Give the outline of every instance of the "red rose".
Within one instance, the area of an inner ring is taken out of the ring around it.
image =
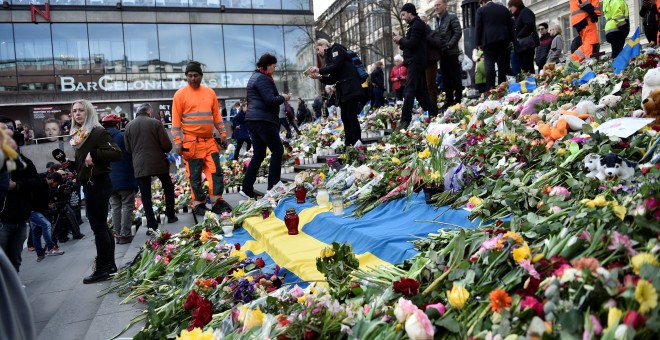
[[[623,322],[626,325],[631,327],[635,329],[638,329],[645,325],[646,318],[636,311],[632,310],[629,310],[624,317]]]
[[[317,339],[319,334],[313,330],[309,329],[304,333],[303,338],[305,340],[312,340]]]
[[[259,268],[263,268],[265,265],[265,261],[260,257],[255,260],[256,267],[257,266]]]
[[[412,297],[418,293],[420,284],[416,280],[408,278],[402,278],[398,281],[393,282],[393,286],[394,292],[402,294],[406,296]]]
[[[162,235],[162,240],[165,241],[169,240],[171,238],[172,234],[168,232],[164,232]]]
[[[196,307],[200,302],[202,298],[201,297],[195,290],[191,290],[184,304],[184,309],[188,310]]]
[[[234,244],[235,250],[236,250],[240,251],[241,247],[242,246],[238,243],[236,243]]]
[[[213,312],[213,307],[212,303],[208,300],[202,299],[200,303],[196,309],[192,312],[193,322],[195,323],[195,327],[203,328],[207,324],[211,321]]]

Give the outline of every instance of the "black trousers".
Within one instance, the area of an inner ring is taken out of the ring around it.
[[[347,148],[354,145],[361,137],[361,130],[358,118],[360,111],[360,103],[365,99],[361,97],[356,97],[340,103],[341,117],[344,126],[345,140],[345,145]]]
[[[447,56],[442,56],[440,60],[441,71],[445,89],[447,107],[461,102],[462,98],[462,90],[463,90],[461,74],[462,69],[457,55],[451,55]]]
[[[612,51],[611,55],[614,60],[622,50],[625,44],[625,42],[630,30],[630,24],[626,24],[618,28],[620,29],[606,34],[606,41],[610,43],[612,47]]]
[[[412,119],[412,111],[415,98],[416,98],[423,109],[429,112],[429,115],[436,116],[438,112],[437,106],[434,108],[428,94],[425,76],[426,68],[426,64],[420,64],[412,63],[407,66],[407,79],[404,91],[404,100],[401,119],[400,121],[402,128],[406,128]]]
[[[499,44],[495,44],[487,46],[483,48],[484,56],[484,63],[486,75],[486,83],[487,89],[489,89],[496,86],[495,80],[496,76],[495,66],[497,63],[497,77],[498,85],[506,81],[506,76],[510,74],[510,49],[507,43],[503,43]]]
[[[271,122],[263,121],[247,121],[246,124],[252,140],[254,154],[248,166],[247,171],[242,184],[242,191],[248,194],[254,193],[254,185],[260,167],[262,162],[265,158],[267,149],[271,150],[271,157],[269,165],[268,178],[268,190],[280,181],[282,163],[284,150],[279,133],[279,125]]]
[[[237,141],[236,151],[235,151],[233,160],[238,160],[239,158],[240,151],[242,147],[243,144],[246,143],[246,153],[251,147],[251,140],[248,138],[238,138]]]
[[[645,36],[649,42],[652,42],[657,45],[657,38],[658,30],[657,25],[644,25],[643,27]]]
[[[141,195],[143,207],[145,211],[145,216],[147,220],[147,228],[157,229],[158,227],[153,211],[151,187],[152,176],[145,176],[143,177],[136,178]],[[169,173],[154,175],[160,180],[165,195],[166,209],[166,216],[171,218],[175,216],[174,205],[175,201],[174,192],[174,187]]]
[[[534,74],[535,73],[534,64],[535,49],[532,48],[525,51],[518,52],[516,53],[518,57],[520,63],[521,69],[522,72]]]
[[[90,225],[95,237],[95,243],[97,252],[96,267],[97,271],[109,270],[115,263],[114,255],[115,245],[112,232],[107,223],[109,201],[112,191],[112,186],[109,175],[106,174],[93,177],[83,185],[86,203],[87,215]]]

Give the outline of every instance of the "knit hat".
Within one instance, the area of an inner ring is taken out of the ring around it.
[[[405,12],[403,11],[410,13],[414,15],[417,15],[416,8],[414,4],[410,3],[407,3],[403,5],[400,11],[401,12]]]
[[[148,114],[149,109],[153,108],[152,107],[149,103],[143,103],[138,107],[136,115],[137,114]]]
[[[185,72],[186,76],[188,74],[186,73],[193,71],[199,73],[200,75],[204,75],[203,74],[200,62],[192,61],[191,62],[190,61],[186,67]]]

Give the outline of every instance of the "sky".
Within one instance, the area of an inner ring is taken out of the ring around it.
[[[316,19],[336,0],[313,0],[313,4],[314,18]]]

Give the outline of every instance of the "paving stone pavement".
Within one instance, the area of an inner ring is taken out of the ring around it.
[[[56,339],[76,340],[81,339],[110,339],[116,336],[129,324],[130,320],[139,315],[143,306],[133,301],[126,304],[120,304],[123,299],[114,292],[99,297],[101,291],[111,286],[112,280],[89,285],[82,284],[82,278],[91,274],[91,266],[96,253],[93,234],[87,221],[83,216],[84,223],[81,227],[81,232],[86,236],[80,240],[72,240],[60,244],[60,249],[66,252],[60,256],[48,256],[41,262],[36,262],[36,253],[30,252],[25,248],[22,254],[23,259],[19,276],[23,284],[30,303],[35,322],[35,326],[39,339],[49,340]],[[131,244],[115,245],[115,262],[120,268],[133,259],[148,237],[144,228],[139,228]],[[189,213],[177,214],[179,221],[175,223],[160,225],[159,228],[175,233],[180,231],[185,226],[190,226],[194,224],[193,216]],[[131,339],[141,328],[144,323],[137,323],[116,339]],[[237,194],[226,194],[225,198],[232,207],[244,198]]]

